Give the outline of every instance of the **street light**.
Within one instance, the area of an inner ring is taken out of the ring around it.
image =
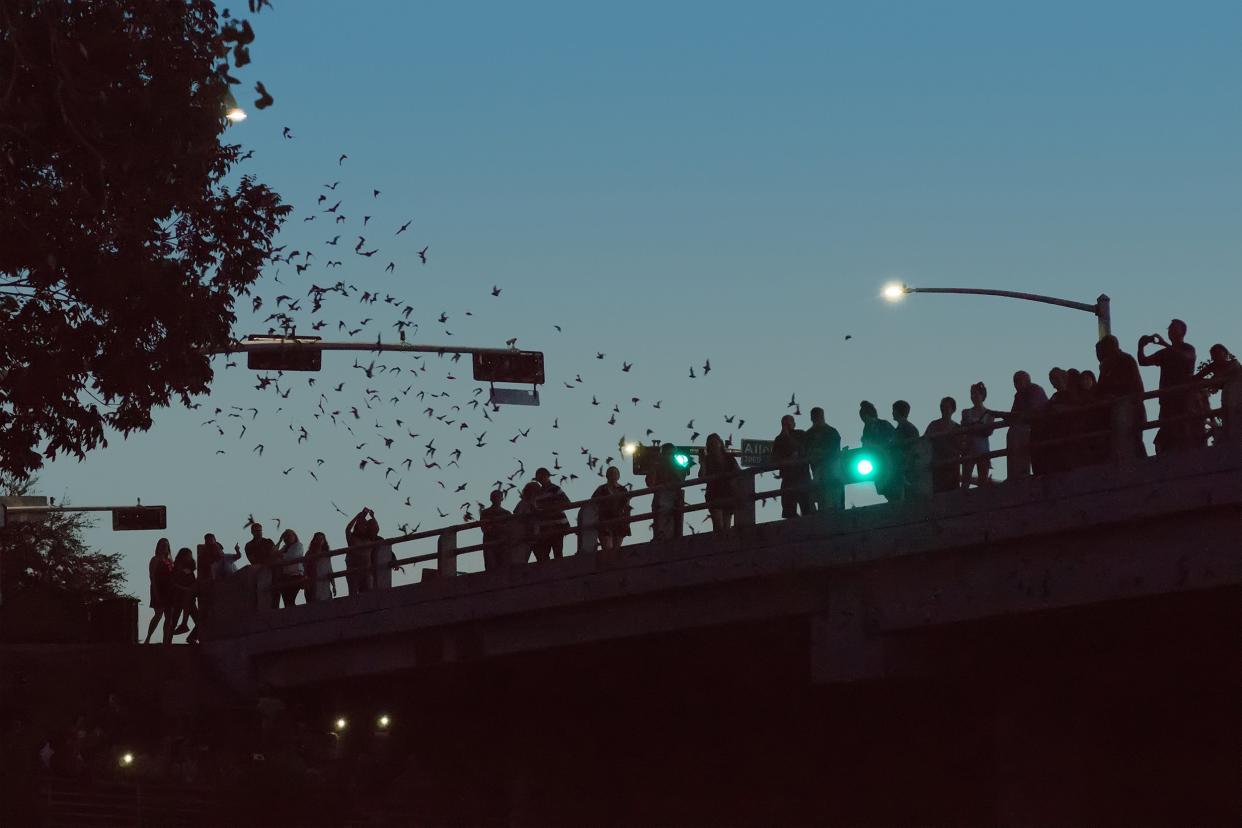
[[[1111,334],[1111,317],[1110,298],[1105,294],[1100,294],[1095,303],[1091,304],[1031,293],[989,289],[963,288],[925,288],[911,287],[903,283],[893,282],[884,286],[880,294],[890,302],[900,301],[906,294],[917,293],[931,293],[996,296],[1045,303],[1089,312],[1096,316],[1098,323],[1098,334],[1101,339]]]
[[[232,123],[239,123],[247,118],[247,114],[240,106],[231,91],[226,91],[222,103],[224,111],[224,117]]]

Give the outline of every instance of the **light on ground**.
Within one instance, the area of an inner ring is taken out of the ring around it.
[[[340,717],[335,720],[334,724],[335,730],[339,732],[344,730],[347,725],[347,721],[344,717]]]
[[[865,476],[870,475],[874,470],[874,464],[869,459],[860,459],[856,465],[856,469],[859,474]]]
[[[378,716],[377,723],[380,728],[385,729],[389,727],[390,723],[390,717],[386,714]]]
[[[119,756],[119,764],[123,767],[128,767],[132,765],[134,761],[134,755],[130,752],[125,752]]]
[[[893,282],[884,286],[882,292],[882,296],[887,300],[891,302],[899,301],[904,296],[907,291],[905,285],[901,283]]]

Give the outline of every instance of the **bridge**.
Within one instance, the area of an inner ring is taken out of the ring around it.
[[[1227,389],[1216,445],[1153,457],[1134,456],[1134,431],[1160,424],[1127,422],[1127,406],[1116,407],[1109,461],[1065,472],[810,517],[756,524],[750,511],[728,532],[681,537],[668,531],[668,493],[652,491],[653,508],[632,520],[652,522],[656,540],[627,546],[615,557],[596,553],[591,503],[579,505],[578,554],[550,562],[458,575],[457,557],[480,547],[457,542],[475,523],[395,540],[436,543],[436,550],[396,561],[434,565],[421,582],[280,610],[267,609],[270,573],[250,566],[219,587],[203,650],[238,688],[289,694],[322,711],[381,709],[418,724],[408,795],[428,814],[485,822],[515,812],[531,822],[746,822],[1018,824],[1215,824],[1242,816],[1234,770],[1242,748],[1242,438],[1237,384]],[[755,491],[756,474],[742,477],[752,503],[773,493]]]

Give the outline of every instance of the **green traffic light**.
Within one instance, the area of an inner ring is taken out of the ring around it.
[[[683,453],[677,453],[673,455],[673,460],[676,465],[681,468],[687,468],[690,464],[690,457]]]
[[[864,458],[858,461],[856,465],[856,470],[860,476],[870,476],[874,470],[874,465],[871,460]]]

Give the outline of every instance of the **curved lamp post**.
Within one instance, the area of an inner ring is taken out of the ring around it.
[[[1101,294],[1093,304],[1085,303],[1048,296],[1015,291],[969,288],[927,288],[911,287],[901,283],[890,283],[883,288],[882,297],[891,302],[900,301],[906,294],[923,293],[957,294],[995,296],[1025,300],[1060,306],[1089,312],[1096,316],[1098,323],[1098,334],[1100,339],[1111,334],[1111,319],[1110,298],[1105,294]]]

